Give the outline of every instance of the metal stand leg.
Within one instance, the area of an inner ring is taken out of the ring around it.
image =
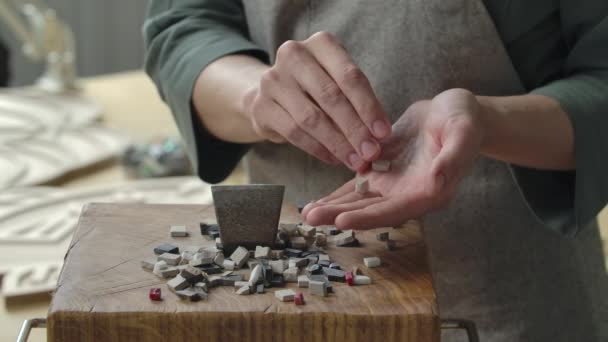
[[[474,322],[465,320],[449,319],[441,320],[441,330],[465,330],[467,334],[469,342],[479,342],[479,338],[476,327]]]
[[[29,319],[24,321],[22,325],[18,336],[16,341],[19,342],[27,342],[30,333],[33,327],[34,328],[46,328],[46,319],[42,318],[36,318],[32,319]]]

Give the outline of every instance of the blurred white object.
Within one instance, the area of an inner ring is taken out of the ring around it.
[[[57,17],[55,11],[39,0],[0,0],[0,18],[23,44],[23,52],[26,56],[35,61],[46,61],[46,68],[43,74],[36,82],[38,87],[52,93],[60,93],[72,91],[77,89],[75,60],[76,60],[73,34],[70,28]]]
[[[0,276],[3,280],[0,285],[0,297],[15,297],[52,291],[55,287],[62,263],[78,221],[82,207],[88,203],[97,202],[188,204],[210,204],[212,199],[209,185],[200,181],[197,177],[173,177],[143,180],[112,184],[104,184],[86,188],[72,189],[45,187],[30,187],[6,189],[0,191],[0,254]]]

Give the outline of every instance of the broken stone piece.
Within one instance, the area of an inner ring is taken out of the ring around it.
[[[221,266],[223,266],[224,260],[225,260],[223,252],[218,252],[214,258],[213,261],[216,265]]]
[[[214,260],[213,256],[208,252],[202,251],[204,252],[200,252],[193,255],[192,258],[189,263],[191,266],[198,267],[213,264]]]
[[[249,257],[249,251],[245,248],[241,246],[240,246],[235,249],[233,253],[231,254],[230,259],[234,261],[235,265],[236,268],[240,268],[245,264]]]
[[[282,274],[274,274],[272,280],[270,281],[270,285],[273,287],[283,287],[285,284],[285,282]]]
[[[181,257],[179,254],[165,253],[158,256],[158,260],[160,261],[164,261],[169,265],[173,266],[177,266],[180,262],[181,261]]]
[[[289,257],[300,257],[302,253],[302,250],[293,248],[286,248],[284,251],[285,255]]]
[[[149,259],[143,260],[140,263],[140,264],[143,269],[149,271],[153,271],[154,269],[155,264],[158,262],[156,259],[152,258],[147,258]]]
[[[340,265],[334,262],[335,263],[330,263],[329,268],[340,270],[341,270],[341,269]]]
[[[179,225],[175,226],[171,226],[170,231],[170,236],[173,237],[186,237],[189,235],[187,230],[186,226],[182,225]]]
[[[216,247],[219,249],[223,249],[223,246],[222,241],[220,237],[216,237],[215,240]]]
[[[259,264],[255,266],[251,273],[249,277],[249,285],[251,288],[255,288],[262,275],[262,265]]]
[[[331,265],[331,262],[327,260],[321,260],[317,263],[320,267],[327,268]]]
[[[282,274],[287,268],[287,264],[286,260],[280,259],[278,260],[273,260],[269,262],[269,264],[273,272],[278,274]]]
[[[222,276],[220,282],[219,280],[219,285],[222,286],[235,286],[235,283],[238,282],[242,282],[243,280],[243,276],[239,274],[236,275]]]
[[[307,224],[300,224],[298,230],[301,236],[307,238],[311,238],[315,236],[316,232],[316,227],[311,226]],[[299,247],[295,247],[293,248],[297,248]]]
[[[164,243],[154,248],[154,252],[156,255],[160,255],[165,253],[178,254],[179,254],[179,248],[173,245],[166,243]]]
[[[209,235],[209,231],[210,225],[206,223],[202,222],[199,224],[201,235]]]
[[[312,264],[306,267],[306,273],[310,275],[321,274],[322,272],[322,268],[320,265],[316,264]]]
[[[307,246],[307,242],[305,238],[301,236],[296,236],[298,237],[292,237],[290,241],[292,248],[301,250],[306,248]]]
[[[193,302],[198,301],[202,299],[206,299],[207,297],[207,293],[199,289],[195,289],[187,288],[188,289],[179,290],[175,291],[175,293],[180,299],[192,301]]]
[[[355,234],[353,230],[344,230],[339,234],[335,236],[334,237],[335,244],[338,246],[345,246],[355,242],[356,241],[355,236]]]
[[[321,233],[316,233],[314,242],[316,246],[321,247],[326,246],[327,244],[327,237],[325,234]]]
[[[236,293],[239,295],[247,295],[251,294],[251,287],[249,285],[245,285],[237,289]]]
[[[387,172],[390,170],[391,162],[388,160],[377,160],[372,162],[372,169],[373,171],[382,172]]]
[[[334,226],[330,226],[326,228],[326,234],[332,236],[337,235],[341,232]]]
[[[389,239],[389,232],[381,232],[376,234],[376,239],[379,241],[388,241]]]
[[[182,251],[181,255],[180,253],[181,258],[180,265],[184,265],[189,264],[190,260],[192,260],[192,258],[194,254],[188,251]]]
[[[284,289],[286,290],[281,290],[275,291],[275,297],[279,299],[281,301],[286,302],[293,301],[296,294],[293,290],[289,289]]]
[[[189,283],[194,284],[203,281],[205,277],[202,271],[201,270],[190,265],[187,266],[187,267],[180,272],[180,275],[188,281]]]
[[[253,270],[254,267],[260,264],[260,261],[255,259],[250,259],[247,261],[247,265],[249,269]]]
[[[160,301],[162,300],[161,295],[161,289],[159,288],[151,288],[149,291],[149,299],[155,301]]]
[[[203,282],[198,282],[193,285],[193,288],[203,290],[201,291],[208,292],[208,287],[207,283]]]
[[[365,194],[369,192],[370,186],[369,181],[367,178],[357,175],[356,180],[356,189],[355,187],[356,192],[360,193],[361,194]]]
[[[176,267],[171,266],[159,272],[161,277],[166,279],[169,278],[176,276],[181,271]]]
[[[367,276],[359,275],[355,275],[353,281],[354,285],[368,285],[372,283],[371,278]]]
[[[160,271],[168,268],[168,266],[166,262],[161,260],[156,262],[153,269],[153,273],[155,273],[160,272]]]
[[[270,257],[270,253],[271,253],[270,247],[256,246],[254,256],[256,259],[261,258],[266,258],[266,259]]]
[[[345,273],[344,271],[331,268],[323,268],[323,273],[330,281],[345,282]]]
[[[366,267],[371,268],[377,267],[381,265],[381,261],[380,258],[376,257],[367,257],[363,259],[363,260]]]
[[[325,254],[319,254],[318,256],[318,260],[321,261],[330,261],[330,259],[329,255]]]
[[[225,270],[234,270],[236,265],[235,266],[235,262],[231,260],[226,259],[223,261],[223,265],[222,265]]]
[[[299,229],[299,224],[297,223],[280,223],[279,226],[280,231],[286,233],[288,237],[293,236],[297,236]]]
[[[326,297],[328,293],[328,290],[325,282],[321,281],[311,280],[309,282],[309,291],[311,295],[314,295]]]
[[[299,275],[297,279],[298,287],[303,288],[307,288],[309,283],[309,279],[307,275]]]
[[[283,258],[284,254],[284,250],[271,250],[270,257],[272,259],[279,259]]]
[[[304,267],[308,265],[309,259],[307,258],[291,258],[287,261],[289,262],[289,267]]]
[[[197,266],[200,270],[209,275],[222,273],[223,269],[221,267],[214,264],[209,264],[207,265]]]
[[[286,269],[283,273],[283,275],[285,282],[296,282],[298,281],[297,276],[298,278],[298,268],[294,267],[293,267]]]
[[[167,282],[167,286],[174,291],[177,291],[185,289],[189,287],[190,285],[188,281],[185,278],[178,274],[177,276]]]

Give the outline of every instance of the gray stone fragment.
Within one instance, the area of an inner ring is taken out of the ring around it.
[[[303,288],[307,288],[309,285],[309,277],[306,275],[302,275],[298,276],[298,287]]]
[[[251,294],[251,287],[249,285],[245,285],[237,289],[236,293],[239,295],[247,295]]]
[[[256,246],[254,257],[257,259],[260,258],[266,258],[266,259],[270,257],[270,253],[271,251],[270,247]]]
[[[177,291],[185,289],[190,286],[189,282],[183,277],[179,274],[167,282],[167,286],[174,291]]]
[[[276,273],[281,274],[286,270],[288,265],[287,264],[286,260],[281,259],[279,260],[273,260],[269,262],[269,264],[271,267],[273,272]]]
[[[149,259],[142,260],[140,263],[141,267],[145,270],[149,271],[153,271],[154,269],[154,267],[157,262],[158,261],[154,258],[147,258]]]
[[[250,275],[249,280],[249,286],[253,289],[261,278],[262,274],[262,265],[258,264],[258,265],[254,267]]]
[[[389,239],[389,232],[381,232],[376,234],[376,239],[379,241],[388,241]]]
[[[190,283],[192,284],[200,282],[204,280],[204,275],[202,271],[201,270],[190,265],[189,265],[179,273],[184,278]]]
[[[178,254],[166,253],[164,253],[157,257],[159,261],[164,261],[169,265],[174,266],[178,265],[181,260],[181,256]]]
[[[173,237],[186,237],[189,235],[187,230],[186,226],[180,225],[176,225],[178,226],[171,226],[170,231],[170,236]]]
[[[245,248],[241,246],[240,246],[234,250],[230,257],[231,260],[234,261],[235,265],[236,268],[240,268],[245,264],[249,257],[249,251]]]
[[[286,290],[281,290],[275,291],[275,297],[284,302],[293,301],[295,297],[296,293],[293,290],[289,289],[284,289]]]
[[[310,294],[313,295],[321,296],[326,297],[328,293],[327,287],[325,282],[322,281],[310,280],[308,285]]]
[[[158,255],[160,255],[166,253],[179,254],[179,248],[173,245],[166,243],[164,243],[154,248],[154,253]]]
[[[344,271],[331,268],[323,268],[323,274],[331,281],[345,282],[345,273]]]
[[[285,282],[297,282],[298,272],[298,268],[294,267],[286,269],[283,273],[283,275]]]

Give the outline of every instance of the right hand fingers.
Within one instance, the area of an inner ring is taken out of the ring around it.
[[[277,53],[277,61],[269,73],[273,72],[280,75],[284,83],[293,80],[302,94],[307,93],[327,115],[357,153],[359,157],[368,161],[375,159],[380,151],[380,147],[375,136],[370,131],[374,126],[378,126],[376,117],[380,117],[389,129],[378,136],[383,137],[391,132],[388,120],[364,75],[350,62],[343,67],[348,68],[354,68],[357,78],[352,80],[347,77],[342,79],[350,81],[347,85],[341,87],[324,68],[323,62],[309,51],[309,46],[319,46],[318,39],[312,41],[312,43],[289,41],[282,45]],[[341,51],[342,55],[338,56],[328,55],[323,58],[337,61],[325,63],[331,66],[345,61],[348,57],[345,52]],[[361,114],[357,112],[342,89],[346,89],[355,104],[361,107]],[[271,97],[278,97],[284,90],[283,84],[279,84]],[[284,107],[290,107],[285,104],[290,102],[290,98],[278,102]],[[335,48],[327,47],[329,53],[334,54]],[[336,44],[333,42],[320,41],[325,44]],[[295,112],[287,109],[293,116]]]
[[[388,136],[391,131],[391,124],[379,101],[376,97],[369,81],[362,71],[358,68],[345,49],[333,35],[327,32],[318,32],[305,41],[305,43],[311,53],[336,83],[351,104],[358,115],[373,135],[378,139],[382,139]]]
[[[278,81],[279,76],[276,72],[269,71],[261,83],[267,83],[261,88],[275,95],[275,100],[288,112],[299,127],[310,135],[320,143],[336,157],[340,161],[355,171],[362,167],[364,162],[353,149],[350,143],[340,130],[334,124],[329,116],[322,110],[307,96],[302,91],[294,80],[288,77],[285,81]],[[276,79],[273,81],[268,81],[269,78]],[[280,89],[273,89],[279,86],[280,84]],[[260,94],[265,95],[264,90]]]
[[[335,165],[340,162],[326,148],[310,135],[299,127],[297,124],[283,108],[271,99],[267,98],[258,94],[252,104],[252,120],[253,126],[259,135],[266,139],[277,143],[281,143],[287,141],[303,150],[307,153],[329,164]]]

